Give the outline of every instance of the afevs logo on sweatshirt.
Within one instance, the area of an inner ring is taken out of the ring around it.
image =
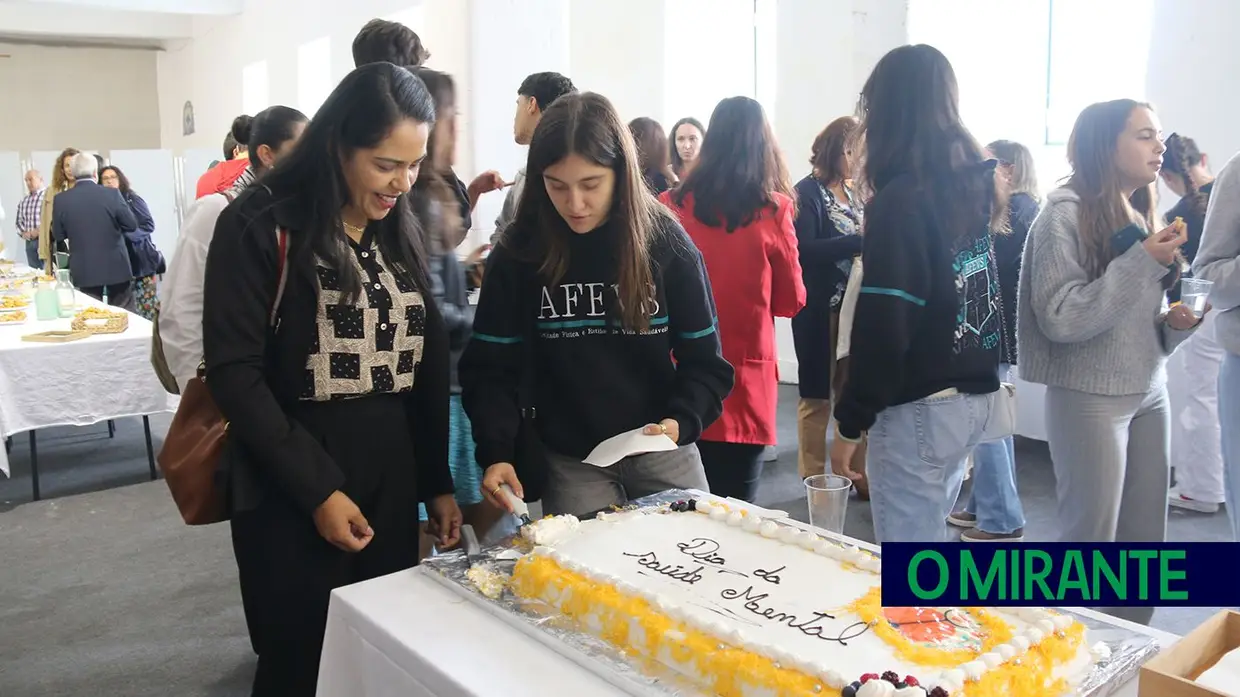
[[[657,288],[652,285],[647,306],[651,324],[646,330],[636,331],[623,327],[620,318],[620,302],[617,285],[598,282],[574,282],[541,287],[539,312],[535,325],[540,338],[549,340],[581,338],[585,336],[618,335],[644,335],[665,334],[668,330],[668,319],[665,303],[661,301]]]

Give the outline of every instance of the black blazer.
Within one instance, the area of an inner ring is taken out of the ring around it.
[[[344,476],[317,438],[291,416],[304,384],[305,366],[317,333],[318,293],[314,254],[297,230],[305,228],[304,214],[288,199],[278,200],[262,185],[246,190],[220,214],[209,250],[204,283],[203,338],[208,387],[223,416],[229,421],[228,446],[220,475],[228,489],[233,512],[253,509],[273,490],[288,497],[308,514],[344,484]],[[429,289],[423,295],[427,312],[423,356],[415,377],[415,387],[405,395],[406,416],[414,443],[417,494],[423,502],[454,490],[448,463],[449,416],[448,339],[441,314]],[[269,314],[279,281],[277,226],[288,229],[287,280],[275,329],[269,327]]]
[[[129,283],[134,277],[126,239],[136,239],[137,222],[129,206],[117,190],[104,187],[91,180],[83,180],[56,196],[54,201],[52,227],[55,240],[59,243],[67,240],[70,244],[70,269],[73,282],[78,287],[87,288]]]

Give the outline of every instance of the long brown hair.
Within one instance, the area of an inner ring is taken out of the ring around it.
[[[455,146],[455,137],[453,119],[456,107],[456,89],[454,79],[446,73],[412,65],[409,70],[422,80],[431,94],[436,114],[436,120],[430,132],[427,144],[428,158],[421,168],[414,186],[414,197],[428,199],[414,202],[426,235],[425,243],[428,250],[435,254],[444,254],[454,249],[462,240],[462,221],[456,196],[448,178],[456,179],[452,169]]]
[[[668,141],[666,134],[660,124],[652,118],[646,117],[639,117],[629,123],[629,128],[634,138],[642,170],[646,173],[653,174],[662,174],[670,165]]]
[[[632,135],[609,99],[595,93],[572,93],[560,97],[544,111],[531,141],[526,170],[528,183],[522,194],[513,226],[518,235],[534,241],[531,259],[540,263],[540,275],[551,285],[558,283],[570,266],[569,238],[573,233],[554,207],[543,182],[545,169],[574,154],[594,164],[611,169],[616,177],[608,223],[619,231],[617,290],[621,320],[626,329],[637,331],[649,328],[649,296],[654,285],[650,247],[665,225],[672,222],[671,213],[650,194],[644,181]],[[505,233],[502,244],[512,244],[513,236]]]
[[[810,160],[815,176],[825,185],[832,185],[843,180],[840,162],[852,147],[859,125],[858,119],[852,116],[844,116],[831,121],[813,141]]]
[[[53,195],[66,189],[69,183],[68,179],[64,173],[64,164],[66,160],[80,153],[79,150],[72,148],[66,148],[56,159],[52,176],[52,184],[51,189]]]
[[[1007,230],[1007,191],[992,173],[983,177],[984,151],[962,122],[959,106],[958,84],[953,68],[944,54],[929,45],[906,45],[888,52],[878,63],[864,85],[858,105],[860,124],[858,141],[863,143],[859,181],[868,198],[901,175],[912,175],[921,187],[933,192],[931,198],[946,231],[957,236],[975,234],[978,224],[988,224],[993,232]]]
[[[683,205],[688,195],[693,194],[693,216],[708,226],[725,228],[729,233],[754,222],[765,210],[775,211],[776,205],[775,193],[783,194],[792,200],[795,214],[795,195],[785,163],[762,107],[755,99],[737,96],[722,100],[713,111],[697,164],[671,197],[677,206]]]
[[[1085,269],[1092,280],[1100,277],[1116,254],[1111,239],[1115,233],[1137,221],[1151,234],[1157,229],[1154,181],[1137,189],[1129,196],[1124,193],[1115,161],[1119,136],[1123,133],[1132,112],[1139,108],[1150,108],[1148,104],[1129,99],[1120,99],[1090,105],[1081,112],[1076,121],[1068,142],[1067,152],[1072,171],[1066,184],[1079,198],[1078,234],[1083,252]]]

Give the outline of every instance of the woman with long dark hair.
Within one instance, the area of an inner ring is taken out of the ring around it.
[[[801,264],[807,293],[806,305],[791,321],[798,366],[798,473],[802,479],[825,472],[828,459],[827,442],[831,416],[831,401],[843,382],[835,377],[847,365],[836,360],[841,303],[853,262],[862,252],[863,205],[851,184],[855,160],[853,148],[859,121],[850,115],[834,119],[815,139],[811,147],[811,172],[796,184],[797,214],[795,223]],[[868,485],[864,474],[865,444],[861,442],[851,467],[859,477],[853,482],[861,498],[868,498]]]
[[[698,119],[691,117],[685,117],[675,123],[669,133],[669,150],[671,167],[674,175],[678,180],[683,181],[688,175],[697,161],[706,133],[706,128]]]
[[[797,213],[787,170],[761,104],[744,96],[722,100],[713,112],[697,166],[678,188],[660,197],[676,213],[704,259],[714,291],[723,356],[735,370],[735,386],[725,402],[722,417],[703,432],[698,445],[712,493],[753,502],[762,470],[764,448],[777,442],[778,361],[774,329],[774,317],[793,317],[805,304],[806,292],[801,277],[794,221]]]
[[[483,494],[510,511],[501,484],[535,501],[545,477],[544,512],[584,514],[670,488],[708,487],[695,442],[719,415],[734,373],[721,354],[711,289],[699,251],[670,213],[650,195],[643,181],[632,136],[608,99],[594,93],[562,95],[544,112],[532,139],[526,170],[528,179],[515,219],[488,260],[487,277],[476,312],[473,336],[460,363],[465,408],[474,426],[479,464],[485,467]],[[605,468],[583,462],[601,441],[636,429],[652,436],[665,435],[680,448],[631,456]],[[528,365],[532,375],[534,419],[525,423],[545,445],[547,462],[516,462],[523,419],[519,396]]]
[[[163,256],[156,247],[152,239],[155,223],[145,200],[133,190],[128,179],[118,167],[109,165],[101,168],[99,175],[101,185],[119,190],[123,198],[133,213],[138,226],[137,234],[143,235],[139,242],[126,235],[125,239],[133,272],[134,292],[138,314],[153,321],[158,313],[158,303],[156,277],[167,270]]]
[[[427,139],[436,115],[426,86],[405,69],[382,63],[359,67],[342,80],[307,127],[298,145],[255,185],[243,192],[219,217],[206,266],[203,325],[207,386],[229,426],[224,478],[230,493],[232,537],[251,640],[259,656],[254,695],[313,695],[330,593],[334,588],[409,568],[418,562],[418,501],[427,502],[431,530],[445,546],[456,543],[461,522],[448,463],[448,341],[442,317],[431,293],[421,232],[406,196],[427,154]]]
[[[1200,319],[1184,304],[1168,310],[1164,292],[1179,279],[1180,249],[1187,239],[1183,224],[1174,223],[1162,229],[1155,210],[1154,184],[1162,165],[1165,150],[1157,117],[1149,105],[1123,99],[1089,105],[1078,117],[1067,145],[1072,172],[1066,185],[1048,194],[1046,208],[1031,227],[1022,266],[1018,312],[1020,375],[1026,381],[1046,385],[1046,427],[1055,474],[1061,540],[1068,542],[1161,542],[1165,540],[1169,473],[1169,419],[1165,364],[1168,355],[1195,329]],[[1129,620],[1148,623],[1154,608],[1118,608],[1112,612]]]
[[[648,117],[640,117],[628,123],[637,148],[643,176],[652,194],[658,195],[679,183],[671,167],[669,155],[669,141],[661,125],[656,121]]]
[[[231,202],[293,149],[309,120],[302,112],[287,106],[275,105],[260,112],[252,120],[249,129],[250,141],[246,145],[248,167],[235,179],[231,188],[221,193],[209,194],[192,203],[186,213],[171,262],[161,285],[157,327],[169,391],[180,392],[190,380],[196,379],[203,359],[202,330],[203,285],[209,247],[220,215]]]
[[[866,470],[877,542],[945,540],[945,521],[959,493],[968,457],[982,437],[999,387],[997,375],[1001,326],[997,279],[991,252],[991,236],[1007,208],[996,185],[993,166],[961,121],[956,77],[947,57],[931,46],[918,45],[896,48],[880,60],[861,91],[862,184],[874,194],[866,207],[863,277],[851,331],[848,376],[835,408],[837,428],[831,454],[834,472],[856,478],[849,465],[863,435],[868,435]]]

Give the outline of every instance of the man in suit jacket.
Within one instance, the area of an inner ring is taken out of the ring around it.
[[[118,190],[100,186],[97,182],[98,165],[94,156],[83,153],[73,156],[70,167],[75,183],[73,187],[57,196],[53,213],[52,230],[57,244],[68,242],[71,274],[74,283],[81,291],[97,299],[107,298],[108,304],[136,312],[136,301],[132,284],[133,274],[125,237],[135,235],[138,226],[135,217]]]

